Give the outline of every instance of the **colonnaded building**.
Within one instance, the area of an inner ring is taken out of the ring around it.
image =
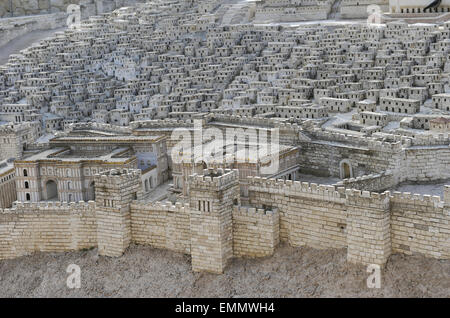
[[[438,259],[450,259],[450,185],[450,64],[450,32],[449,3],[444,0],[424,13],[428,1],[380,1],[379,21],[367,20],[366,2],[315,0],[282,1],[154,0],[116,9],[100,10],[90,5],[83,21],[10,56],[0,70],[0,259],[14,258],[38,251],[68,251],[96,247],[100,255],[121,256],[132,242],[192,255],[192,270],[222,273],[232,257],[260,257],[272,255],[279,242],[322,249],[346,248],[349,263],[384,265],[392,253],[419,254]],[[340,23],[321,22],[291,23],[296,16],[300,20],[357,18]],[[10,25],[9,36],[18,31]]]

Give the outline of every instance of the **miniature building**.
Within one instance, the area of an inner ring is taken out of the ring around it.
[[[450,131],[450,118],[446,118],[442,117],[441,118],[431,119],[429,123],[431,131],[444,133]]]
[[[0,208],[10,208],[13,202],[17,200],[17,195],[15,183],[15,171],[12,163],[10,162],[4,161],[0,163]]]
[[[388,122],[388,116],[385,114],[373,112],[369,112],[365,111],[360,113],[361,119],[362,124],[368,125],[385,126]]]
[[[408,114],[414,114],[420,111],[420,102],[419,100],[415,100],[395,98],[380,98],[380,109],[384,111]]]

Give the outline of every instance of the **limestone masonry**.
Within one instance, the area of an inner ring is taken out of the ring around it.
[[[450,259],[450,185],[450,148],[450,20],[446,1],[433,12],[422,12],[428,3],[420,1],[410,3],[379,1],[383,18],[375,24],[366,22],[368,2],[344,1],[226,1],[210,0],[132,1],[135,6],[121,7],[130,3],[102,1],[79,1],[84,7],[82,25],[60,31],[9,57],[7,64],[0,66],[0,259],[9,259],[41,251],[63,252],[94,248],[104,257],[120,257],[132,242],[190,255],[193,271],[224,272],[233,257],[270,257],[281,242],[320,249],[346,248],[349,263],[384,265],[393,253],[419,254],[438,259]],[[28,26],[0,19],[0,35],[0,47],[14,37],[37,29],[57,27],[67,17],[63,12],[69,1],[51,1],[51,13],[24,18]],[[346,18],[365,18],[357,21],[301,22],[307,20]],[[22,14],[44,13],[40,0],[39,9]],[[28,9],[34,1],[19,2]],[[9,14],[1,4],[0,16]],[[59,19],[54,26],[49,21],[52,16]],[[424,18],[428,23],[415,23]]]

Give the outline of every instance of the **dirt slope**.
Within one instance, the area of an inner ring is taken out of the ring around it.
[[[317,250],[309,248],[293,248],[282,244],[277,250],[274,256],[262,259],[234,259],[224,275],[191,272],[189,256],[142,246],[131,246],[122,258],[98,257],[96,249],[70,253],[39,253],[13,260],[0,261],[0,297],[13,297],[17,296],[30,297],[132,297],[450,297],[450,260],[443,261],[416,256],[392,255],[382,275],[382,289],[367,289],[366,282],[368,275],[365,267],[346,264],[346,250]],[[81,288],[76,290],[66,288],[67,266],[73,263],[81,266]]]

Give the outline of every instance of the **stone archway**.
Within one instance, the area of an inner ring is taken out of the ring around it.
[[[340,162],[340,177],[341,179],[345,179],[352,178],[353,176],[353,171],[351,163],[349,160],[345,159]]]
[[[57,201],[58,199],[58,191],[56,182],[52,180],[48,180],[46,183],[46,197],[48,201]]]

